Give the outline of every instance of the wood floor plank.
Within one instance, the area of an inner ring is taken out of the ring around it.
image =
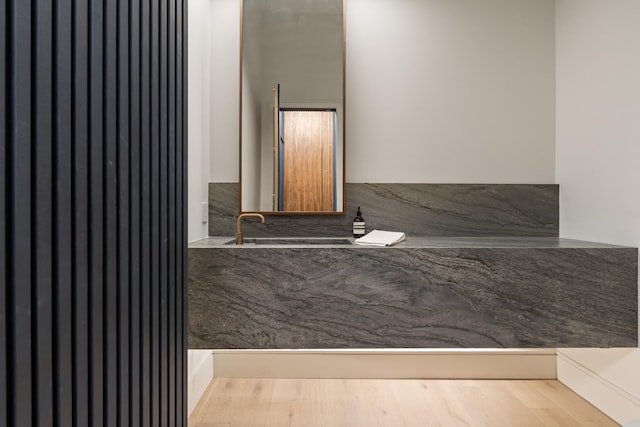
[[[210,404],[213,400],[216,387],[221,383],[220,381],[212,380],[207,387],[200,400],[194,409],[192,413],[189,418],[189,422],[194,424],[199,421],[204,419],[205,413]]]
[[[577,426],[617,426],[615,422],[559,382],[546,380],[419,380],[325,379],[237,379],[216,378],[211,383],[189,420],[189,427],[260,427],[264,426],[285,427],[353,427],[496,426],[572,427]]]
[[[305,421],[314,426],[322,427],[327,426],[345,425],[347,418],[346,408],[345,389],[342,381],[335,379],[321,379],[311,382],[305,382],[305,386],[303,389],[303,394],[306,403],[303,407]]]
[[[486,416],[484,425],[508,426],[537,427],[544,425],[542,421],[535,413],[528,408],[513,394],[506,388],[498,382],[487,380],[475,381],[485,395],[484,406],[484,412]]]
[[[247,379],[244,387],[238,397],[236,409],[230,415],[229,424],[235,426],[254,426],[261,425],[266,418],[270,410],[270,404],[275,384],[275,380],[271,379]]]
[[[348,424],[357,427],[376,426],[378,421],[377,417],[371,409],[372,405],[367,396],[364,395],[361,380],[343,380],[342,386],[344,395],[346,412],[347,412],[345,420]]]
[[[534,409],[535,408],[553,408],[557,406],[553,401],[540,390],[539,382],[532,380],[501,380],[500,384],[504,386],[512,393],[528,408]]]
[[[304,425],[303,410],[304,403],[302,389],[303,391],[304,382],[294,379],[276,379],[274,385],[271,397],[270,405],[264,425],[271,427],[300,426]]]
[[[427,385],[420,380],[391,380],[390,387],[398,405],[405,426],[437,427],[446,426],[438,419],[436,408],[431,399],[426,396]]]
[[[566,412],[560,408],[535,408],[531,410],[543,421],[545,426],[552,427],[580,427],[581,425],[576,419],[572,417]]]
[[[467,410],[465,402],[457,396],[452,383],[445,380],[427,380],[425,383],[427,387],[425,392],[429,401],[434,402],[435,406],[434,414],[438,418],[442,425],[449,426],[473,426],[475,421],[472,416]]]
[[[461,381],[454,383],[443,383],[447,385],[447,399],[452,400],[458,400],[459,404],[472,419],[472,425],[484,426],[489,425],[492,419],[496,420],[496,414],[490,404],[489,399],[485,392],[482,388],[472,381]]]
[[[208,405],[202,414],[200,422],[208,422],[224,424],[227,423],[231,425],[232,418],[239,409],[239,405],[243,396],[244,390],[248,380],[242,378],[228,379],[221,378],[216,385],[212,394]]]
[[[375,419],[375,426],[403,426],[403,419],[396,400],[389,387],[389,382],[386,380],[370,379],[360,380],[362,391],[362,395],[366,397],[365,401],[368,405],[369,417]]]
[[[583,426],[597,426],[601,427],[614,426],[618,425],[606,415],[595,408],[588,402],[575,393],[570,390],[563,384],[558,381],[546,380],[542,382],[546,388],[543,389],[545,394],[548,394],[549,398],[555,402],[557,407],[562,408],[578,421]]]

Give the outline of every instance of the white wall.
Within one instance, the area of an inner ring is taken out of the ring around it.
[[[346,86],[346,110],[347,182],[555,183],[555,101],[554,0],[454,0],[348,0],[346,22],[347,67]],[[214,80],[221,83],[212,100],[217,135],[212,145],[210,180],[227,183],[237,179],[238,67],[239,48],[238,31],[239,9],[237,0],[213,0],[216,15],[210,21],[218,35],[214,52]]]
[[[213,358],[213,354],[212,350],[205,350],[201,349],[195,350],[188,350],[188,415],[190,416],[213,378],[214,374]]]
[[[203,17],[210,29],[210,52],[212,60],[210,73],[211,87],[211,108],[209,116],[209,124],[213,130],[211,138],[209,182],[238,182],[239,164],[239,90],[240,0],[207,0],[210,6],[210,13]],[[204,54],[199,52],[189,52],[189,56]],[[190,37],[193,23],[189,22]],[[190,7],[193,0],[189,0]]]
[[[211,2],[207,0],[189,0],[188,11],[189,28],[188,41],[188,94],[189,98],[188,115],[188,238],[189,242],[208,237],[207,223],[202,223],[202,211],[201,202],[208,202],[208,188],[210,164],[209,157],[211,142],[210,116],[211,112],[211,86],[212,55],[208,54],[211,43],[211,28],[208,24],[208,20],[212,13]],[[190,415],[213,376],[213,367],[212,352],[204,350],[188,350],[188,414]]]
[[[640,24],[640,3],[636,0],[557,0],[556,12],[557,62],[557,178],[560,185],[560,236],[640,247],[640,124]],[[640,349],[616,349],[604,350],[572,349],[560,351],[558,377],[621,423],[640,417]]]
[[[492,0],[474,1],[408,0],[398,1],[376,0],[349,0],[347,4],[347,137],[347,182],[554,183],[554,2],[550,0]]]
[[[189,99],[188,114],[188,240],[191,242],[208,236],[207,222],[202,223],[202,203],[208,201],[208,184],[210,167],[209,160],[209,153],[212,146],[211,141],[211,130],[209,117],[211,113],[211,86],[210,81],[212,56],[208,54],[210,43],[210,29],[207,20],[211,13],[210,1],[206,0],[189,0],[188,15],[189,23],[188,46],[188,95]]]

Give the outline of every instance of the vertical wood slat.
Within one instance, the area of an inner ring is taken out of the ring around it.
[[[140,88],[142,83],[140,77],[140,3],[133,0],[130,4],[130,41],[129,55],[130,65],[129,69],[130,83],[130,156],[129,163],[130,185],[130,199],[129,203],[131,216],[130,221],[130,252],[129,256],[130,284],[129,296],[130,300],[130,367],[131,377],[129,382],[130,400],[130,417],[128,425],[135,426],[142,425],[141,414],[141,376],[140,372],[143,365],[141,361],[140,316],[141,269],[140,242],[141,217],[140,212],[141,207],[140,200],[141,195],[140,182]]]
[[[107,0],[102,3],[89,0],[13,1],[0,3],[0,47],[7,60],[0,69],[0,197],[0,310],[0,425],[78,426],[91,425],[186,425],[185,253],[185,127],[186,101],[185,0]]]
[[[32,94],[31,81],[32,65],[30,52],[32,47],[32,21],[34,12],[31,8],[31,3],[15,0],[10,3],[10,17],[9,34],[11,46],[10,61],[10,76],[6,76],[8,84],[9,134],[10,147],[8,151],[9,163],[8,219],[10,223],[8,237],[9,248],[8,313],[9,318],[8,369],[10,377],[8,383],[11,389],[7,397],[10,401],[8,410],[9,424],[23,426],[32,425],[33,403],[33,396],[36,391],[32,387],[34,376],[32,365],[32,266],[31,192],[32,188],[31,174],[32,160],[31,156],[32,144]]]
[[[54,310],[55,315],[53,323],[56,335],[54,356],[56,375],[54,379],[54,394],[56,398],[54,412],[55,425],[72,425],[73,410],[72,395],[73,366],[71,349],[72,345],[72,252],[69,243],[72,239],[72,213],[71,189],[72,152],[71,145],[72,132],[70,95],[72,86],[71,76],[72,72],[72,48],[71,37],[72,15],[71,0],[58,0],[55,5],[54,30],[54,70],[53,75],[55,80],[53,105],[55,117],[53,139],[54,143],[55,203],[53,207],[54,221],[54,239],[56,243],[54,251]]]
[[[34,168],[34,196],[33,201],[35,206],[34,237],[39,242],[35,249],[35,290],[37,303],[34,307],[36,343],[34,347],[39,398],[33,421],[42,426],[52,426],[54,417],[54,369],[51,355],[54,353],[53,330],[52,324],[54,308],[53,291],[53,257],[54,251],[52,195],[53,191],[53,167],[54,151],[53,140],[54,120],[52,107],[54,100],[53,78],[50,71],[53,65],[53,10],[51,2],[40,0],[36,3],[35,17],[36,31],[35,39],[34,94],[35,107],[34,114],[35,133]]]
[[[129,0],[118,0],[117,76],[118,113],[117,156],[117,179],[118,233],[117,250],[118,258],[117,262],[118,276],[117,281],[118,291],[117,312],[118,326],[117,330],[118,344],[118,378],[130,378],[131,374],[130,367],[130,308],[129,304],[130,298],[129,289],[131,285],[130,279],[129,258],[131,250],[129,242],[130,230],[129,191],[130,186],[129,175],[130,142],[129,125],[130,112],[129,107],[129,77]],[[120,380],[118,384],[118,414],[117,425],[130,425],[130,402],[129,382]]]
[[[6,260],[7,256],[7,235],[6,231],[7,223],[6,216],[7,180],[7,170],[6,153],[7,145],[6,118],[6,67],[9,61],[7,60],[4,64],[0,64],[0,425],[8,425],[7,412],[7,387],[8,383],[7,372],[7,353],[8,349],[7,342],[8,335],[7,326],[7,318],[8,308],[6,302],[7,283],[8,281]],[[6,8],[6,1],[1,1],[0,6],[0,57],[8,58],[6,35],[8,26]]]
[[[176,32],[177,48],[176,55],[177,81],[179,85],[177,92],[176,107],[177,114],[176,133],[181,142],[177,144],[176,162],[177,166],[176,177],[179,183],[177,187],[177,213],[176,224],[180,231],[175,242],[182,242],[177,245],[177,284],[178,294],[176,324],[177,337],[176,342],[176,349],[187,348],[187,318],[186,291],[185,287],[187,282],[187,216],[186,212],[187,202],[187,182],[186,178],[187,164],[187,145],[188,137],[186,121],[188,114],[187,92],[188,94],[187,76],[188,52],[186,48],[188,44],[187,30],[188,10],[188,1],[177,0]],[[176,369],[181,373],[177,381],[179,383],[176,410],[179,417],[176,425],[187,425],[187,362],[186,351],[177,351]]]
[[[162,262],[160,258],[161,250],[161,221],[160,208],[161,204],[160,195],[160,146],[161,142],[160,91],[160,18],[160,0],[151,2],[150,30],[151,30],[150,48],[151,80],[150,100],[151,126],[150,154],[151,186],[151,283],[151,344],[151,384],[152,426],[159,426],[161,422],[160,412],[156,410],[161,404],[160,399],[161,383],[160,360],[161,356],[160,317],[160,311],[161,275],[160,270]]]
[[[89,346],[91,356],[90,361],[90,425],[100,425],[104,419],[104,404],[105,386],[103,378],[104,367],[103,354],[103,296],[104,276],[103,241],[104,237],[103,222],[104,215],[103,192],[103,102],[104,90],[103,67],[103,9],[97,2],[90,1],[90,21],[89,96],[90,102],[89,109],[90,113],[89,158],[89,214],[90,232],[89,241],[90,265],[89,282],[90,341]]]
[[[104,320],[103,331],[104,336],[103,345],[105,367],[103,374],[105,387],[104,404],[104,426],[118,426],[118,421],[118,378],[117,365],[118,343],[117,329],[118,317],[117,303],[118,289],[118,280],[117,265],[118,261],[117,242],[118,232],[117,191],[118,187],[117,170],[118,122],[117,117],[118,96],[117,89],[117,38],[118,34],[117,25],[117,0],[104,1],[103,65],[104,78],[103,82],[104,96],[104,144],[103,148],[104,162],[103,178],[104,182],[103,200],[104,204],[104,261],[103,316]]]
[[[159,159],[159,200],[160,206],[168,206],[168,181],[169,177],[168,162],[168,87],[168,0],[159,0],[159,24],[158,28],[159,44],[159,119],[160,128]],[[160,227],[160,258],[159,267],[160,286],[159,295],[160,302],[159,323],[159,344],[161,348],[168,348],[168,245],[169,240],[168,233],[168,209],[160,209],[159,213],[160,219],[159,223]],[[158,425],[162,427],[168,427],[168,351],[161,351],[159,363],[159,404],[162,408]]]
[[[151,175],[150,158],[151,136],[151,41],[151,23],[150,2],[142,1],[140,18],[141,36],[140,56],[141,60],[141,140],[140,162],[141,180],[141,225],[140,229],[141,257],[141,332],[142,349],[141,384],[142,392],[141,396],[142,426],[147,427],[152,426],[152,407],[151,396],[153,384],[152,377],[151,355],[152,351],[151,322],[151,303],[152,299],[151,288],[152,279],[151,272],[152,257],[151,252]]]
[[[76,0],[73,12],[73,96],[72,100],[73,120],[73,154],[74,165],[72,169],[73,181],[73,212],[80,213],[73,216],[73,302],[73,417],[75,426],[90,425],[89,403],[90,377],[90,353],[89,324],[90,308],[89,291],[87,285],[89,281],[89,240],[90,234],[87,210],[89,205],[89,76],[87,64],[89,64],[89,0]]]
[[[175,53],[176,41],[176,0],[168,0],[168,34],[174,38],[168,36],[168,56],[167,60],[168,68],[167,76],[168,80],[168,167],[169,183],[167,204],[168,208],[168,241],[177,241],[176,226],[176,179],[176,89],[176,58]],[[179,298],[177,293],[176,266],[176,245],[168,245],[168,293],[167,297],[168,309],[168,343],[168,382],[167,386],[168,394],[167,398],[169,402],[175,402],[177,385],[176,376],[176,331],[171,325],[176,325],[176,303]],[[178,422],[176,418],[175,405],[168,404],[168,423],[173,426]]]

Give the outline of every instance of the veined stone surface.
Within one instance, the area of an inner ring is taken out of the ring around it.
[[[375,248],[353,247],[321,248],[260,248],[222,247],[189,249],[189,348],[263,348],[286,349],[322,348],[494,348],[613,347],[636,347],[638,343],[637,249],[599,244],[562,244],[527,248],[521,239],[518,247],[447,247],[443,238],[440,247],[410,247]]]
[[[351,234],[353,218],[359,205],[367,224],[367,230],[379,229],[404,232],[408,235],[423,236],[539,236],[558,237],[559,217],[558,208],[559,194],[557,185],[511,184],[367,184],[346,184],[346,214],[329,216],[311,215],[273,215],[268,217],[266,224],[257,224],[247,221],[244,228],[247,234],[253,237],[296,236],[343,236]],[[238,183],[209,183],[209,236],[235,235],[235,220],[238,214]]]

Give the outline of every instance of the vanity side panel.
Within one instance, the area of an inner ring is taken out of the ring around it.
[[[636,347],[638,342],[637,277],[637,250],[632,248],[542,249],[454,248],[328,248],[208,248],[189,250],[189,348],[303,349],[308,348],[537,348],[570,347]]]

